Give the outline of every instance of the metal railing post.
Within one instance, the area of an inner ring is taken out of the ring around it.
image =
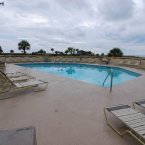
[[[110,75],[111,75],[110,88],[110,92],[112,92],[113,80],[113,72],[111,68],[110,69],[110,70],[105,79],[103,83],[103,87],[106,81],[109,76]]]
[[[106,77],[103,83],[103,87],[105,83],[110,74],[110,70]]]
[[[113,71],[111,69],[111,81],[110,88],[110,92],[112,92],[113,79]]]

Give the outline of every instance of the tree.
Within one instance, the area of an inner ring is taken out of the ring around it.
[[[123,53],[120,48],[114,48],[110,50],[108,54],[108,56],[121,57],[123,56]]]
[[[68,52],[71,54],[73,54],[73,47],[68,47]]]
[[[76,53],[78,54],[79,50],[80,49],[76,49]]]
[[[55,49],[51,48],[52,53],[55,51],[53,50]]]
[[[68,50],[65,50],[65,54],[68,54]]]
[[[24,40],[22,40],[22,41],[18,43],[18,49],[23,51],[24,54],[26,54],[26,50],[29,50],[30,49],[30,45],[28,41]]]
[[[60,50],[59,54],[62,55],[65,53],[61,51]]]
[[[3,52],[1,45],[0,48],[0,54],[4,53]]]
[[[73,55],[75,54],[76,50],[77,49],[73,49],[72,51]]]
[[[14,52],[14,50],[10,50],[10,53],[13,54]]]
[[[41,54],[46,54],[46,51],[42,49],[41,49],[36,53]]]
[[[59,55],[59,51],[55,51],[56,56],[58,53]]]
[[[92,55],[92,52],[90,51],[79,50],[77,53],[77,54],[82,55]]]
[[[40,50],[36,52],[32,52],[33,55],[38,54],[46,54],[46,51],[42,49],[40,49]]]

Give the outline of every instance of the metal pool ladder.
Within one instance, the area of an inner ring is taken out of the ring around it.
[[[103,87],[106,81],[109,76],[110,75],[111,75],[110,88],[110,92],[112,92],[113,79],[113,71],[110,67],[110,70],[107,75],[103,83]]]

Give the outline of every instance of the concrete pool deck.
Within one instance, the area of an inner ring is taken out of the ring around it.
[[[12,64],[8,64],[6,69],[10,72],[15,71],[20,71],[36,77],[43,80],[48,81],[48,87],[45,91],[37,92],[31,92],[25,91],[14,94],[16,97],[11,98],[0,101],[0,130],[6,130],[16,128],[20,128],[30,126],[36,126],[36,131],[37,141],[38,145],[139,145],[139,143],[130,136],[119,137],[106,123],[103,111],[104,107],[112,105],[121,104],[127,104],[131,105],[131,101],[132,102],[136,100],[145,98],[145,72],[140,70],[132,69],[128,69],[142,74],[142,76],[113,87],[112,93],[109,92],[109,88],[105,88],[75,80],[37,71],[31,70],[30,68],[26,68],[18,66]]]

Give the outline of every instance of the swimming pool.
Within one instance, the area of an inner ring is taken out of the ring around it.
[[[114,67],[102,66],[85,64],[59,63],[35,63],[31,64],[31,63],[29,64],[17,64],[20,66],[26,67],[41,71],[51,73],[49,74],[54,74],[70,78],[93,84],[100,86],[103,86],[103,83],[110,70],[111,69],[113,73],[113,85],[117,85],[133,79],[140,76],[140,74],[124,69],[118,67]],[[111,73],[110,73],[105,83],[104,82],[104,87],[109,87],[110,85],[111,77]]]

